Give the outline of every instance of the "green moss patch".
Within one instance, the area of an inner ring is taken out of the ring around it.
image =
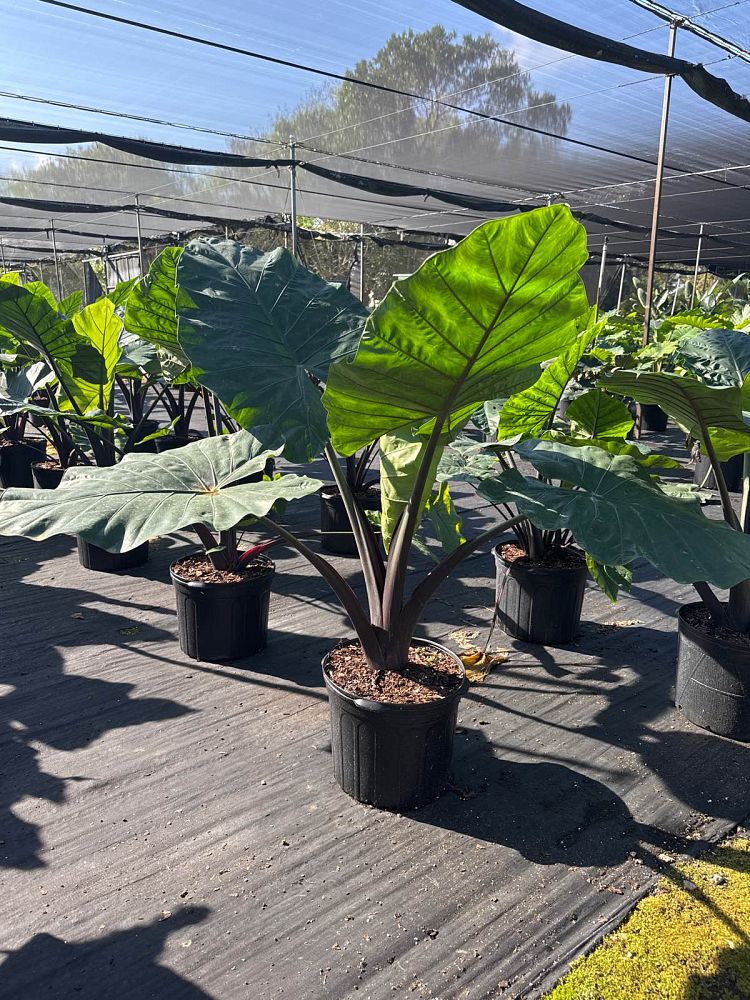
[[[576,961],[567,977],[548,995],[547,1000],[750,1000],[750,840],[735,838],[709,851],[700,859],[677,864],[670,875],[662,879],[653,894],[642,900],[626,922],[609,936],[590,954]]]

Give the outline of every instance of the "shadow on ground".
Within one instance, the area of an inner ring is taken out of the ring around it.
[[[182,909],[168,919],[156,918],[150,923],[137,925],[83,942],[68,942],[46,933],[37,934],[17,950],[10,952],[0,968],[0,1000],[111,1000],[205,1000],[214,1000],[209,994],[157,962],[170,934],[185,930],[185,939],[189,940],[189,929],[205,919],[210,911],[205,907]]]
[[[83,779],[75,775],[62,777],[44,772],[39,765],[36,743],[67,752],[87,747],[107,731],[180,717],[192,710],[172,699],[131,697],[135,685],[82,676],[68,671],[55,645],[128,644],[127,631],[133,625],[127,608],[140,607],[137,602],[111,601],[99,594],[61,586],[51,587],[23,582],[41,563],[70,551],[72,541],[63,537],[46,544],[14,543],[14,554],[22,550],[22,559],[7,555],[9,549],[3,548],[3,593],[13,602],[0,627],[0,683],[4,692],[0,698],[0,748],[3,764],[0,774],[0,867],[30,869],[43,867],[43,845],[39,827],[15,815],[11,808],[26,796],[64,804],[68,783]],[[138,629],[138,642],[159,641],[169,634],[147,625]],[[34,616],[32,624],[23,626],[24,636],[16,621],[19,614]],[[90,607],[92,600],[106,605],[106,610]],[[18,645],[24,640],[34,645]]]

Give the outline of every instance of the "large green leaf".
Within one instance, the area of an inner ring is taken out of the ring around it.
[[[2,282],[0,286],[0,327],[6,330],[21,343],[30,346],[40,354],[50,356],[54,359],[72,359],[81,346],[71,321],[59,315],[53,297],[51,303],[49,290],[41,282],[30,283],[29,287]]]
[[[497,456],[495,452],[499,446],[489,442],[478,442],[469,438],[461,437],[448,444],[441,457],[436,476],[438,482],[460,481],[471,482],[496,474],[499,470]]]
[[[319,490],[321,482],[292,474],[241,486],[237,481],[262,470],[271,454],[252,435],[240,432],[230,435],[206,439],[160,455],[130,453],[116,466],[105,468],[83,467],[69,470],[56,491],[10,489],[0,492],[0,534],[41,539],[60,533],[77,533],[91,542],[112,551],[130,550],[153,536],[167,534],[199,522],[219,531],[234,527],[246,516],[260,517],[267,514],[277,499],[296,499]]]
[[[89,343],[78,335],[72,321],[60,315],[52,293],[42,282],[32,282],[25,286],[14,285],[0,282],[0,330],[5,329],[19,342],[37,355],[57,361],[67,361],[74,376],[90,377],[98,365],[96,352]]]
[[[523,391],[512,396],[507,400],[500,413],[496,437],[503,440],[519,437],[536,437],[547,429],[558,407],[566,388],[585,352],[603,326],[604,322],[597,324],[590,324],[570,347],[544,369],[535,383]]]
[[[633,427],[634,421],[629,409],[624,403],[599,389],[591,389],[575,398],[568,408],[566,415],[570,421],[574,435],[578,436],[582,434],[591,438],[623,440]]]
[[[526,478],[514,469],[480,483],[479,492],[492,502],[512,503],[540,529],[569,529],[578,543],[593,559],[606,566],[624,566],[642,556],[668,577],[683,583],[706,581],[724,589],[750,577],[750,537],[730,528],[724,521],[710,519],[702,514],[698,501],[665,495],[647,471],[629,456],[613,456],[595,447],[575,448],[553,442],[533,440],[519,444],[517,450],[544,478],[572,484],[573,488],[560,488],[540,479]]]
[[[47,383],[52,376],[45,362],[37,362],[19,371],[0,372],[0,416],[8,416],[12,414],[28,410],[28,402],[34,391]]]
[[[149,343],[166,349],[174,355],[185,360],[178,342],[177,295],[176,276],[178,262],[183,251],[182,247],[166,247],[153,261],[146,276],[133,285],[127,283],[122,295],[117,294],[120,285],[110,297],[114,297],[116,306],[125,303],[125,327],[129,333],[134,334]]]
[[[681,347],[681,358],[683,365],[711,387],[741,387],[750,372],[750,335],[736,330],[715,329],[700,334]]]
[[[677,460],[657,451],[652,451],[642,443],[613,438],[599,438],[579,437],[554,431],[544,437],[574,447],[595,446],[613,455],[627,455],[633,458],[641,465],[646,468],[680,469],[683,465]]]
[[[77,372],[65,361],[60,363],[61,375],[67,386],[69,397],[73,399],[82,413],[97,409],[104,411],[108,409],[112,392],[116,367],[121,355],[119,340],[122,329],[122,322],[115,310],[114,304],[108,298],[101,298],[74,315],[73,322],[77,335],[92,348],[92,363],[83,370],[79,367]]]
[[[380,527],[384,546],[388,552],[394,530],[412,495],[419,463],[426,445],[426,437],[418,433],[412,433],[407,429],[400,432],[383,436],[379,442],[380,464],[381,517]],[[431,494],[439,459],[439,454],[435,454],[421,501],[423,506]]]
[[[602,384],[612,391],[634,398],[639,402],[657,404],[680,424],[693,437],[703,443],[708,436],[719,460],[723,461],[750,449],[750,427],[742,419],[743,402],[742,391],[739,387],[713,388],[693,378],[664,372],[638,373],[620,370],[602,379]]]
[[[451,430],[468,418],[482,401],[505,397],[531,384],[537,376],[532,372],[518,385],[518,373],[556,356],[575,340],[589,307],[578,271],[587,259],[585,232],[566,206],[557,205],[481,225],[456,246],[429,257],[412,276],[396,282],[369,319],[354,362],[333,365],[324,397],[334,446],[347,455],[379,437],[403,427],[442,421],[444,430]]]
[[[260,435],[262,427],[272,427],[286,442],[285,455],[293,461],[307,461],[319,455],[329,438],[320,389],[314,380],[327,380],[330,362],[353,355],[368,313],[364,306],[340,284],[331,284],[306,269],[282,247],[267,254],[231,241],[201,240],[190,244],[179,260],[177,279],[181,294],[178,303],[180,346],[195,368],[197,380],[216,394],[240,425]],[[183,291],[190,297],[191,308],[182,299]]]
[[[63,317],[70,318],[82,308],[83,302],[83,290],[77,289],[59,302],[58,310]]]

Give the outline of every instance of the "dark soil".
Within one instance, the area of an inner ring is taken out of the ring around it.
[[[17,440],[6,438],[0,438],[0,448],[8,448],[20,444],[24,444],[41,449],[44,445],[43,439],[37,438],[26,438]]]
[[[521,560],[528,564],[550,568],[578,568],[585,562],[585,558],[579,550],[571,546],[558,547],[547,550],[542,558],[533,560],[529,557],[524,549],[515,543],[507,543],[499,546],[500,554],[507,564],[511,564]]]
[[[450,655],[428,646],[414,645],[410,647],[408,664],[402,673],[390,670],[377,671],[369,666],[358,642],[334,648],[329,656],[326,671],[331,680],[350,695],[388,704],[423,704],[442,699],[458,688],[463,680],[463,670]]]
[[[367,502],[380,501],[381,488],[379,482],[375,482],[366,486],[364,490],[361,490],[354,494],[355,498],[362,503]],[[341,495],[339,490],[334,484],[323,491],[327,496],[334,497],[340,497]]]
[[[682,616],[685,621],[694,628],[702,632],[711,639],[725,641],[741,648],[745,647],[750,651],[750,635],[737,632],[724,627],[714,620],[705,606],[685,608]]]
[[[272,565],[270,561],[258,558],[252,560],[239,570],[217,570],[206,556],[189,556],[175,562],[173,569],[178,577],[186,582],[198,582],[224,584],[244,582],[251,578],[268,572]]]

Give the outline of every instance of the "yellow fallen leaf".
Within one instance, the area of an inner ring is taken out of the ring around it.
[[[497,650],[485,653],[475,648],[461,654],[461,659],[464,665],[467,679],[470,684],[477,683],[485,679],[495,666],[507,661],[509,653],[504,650]]]

